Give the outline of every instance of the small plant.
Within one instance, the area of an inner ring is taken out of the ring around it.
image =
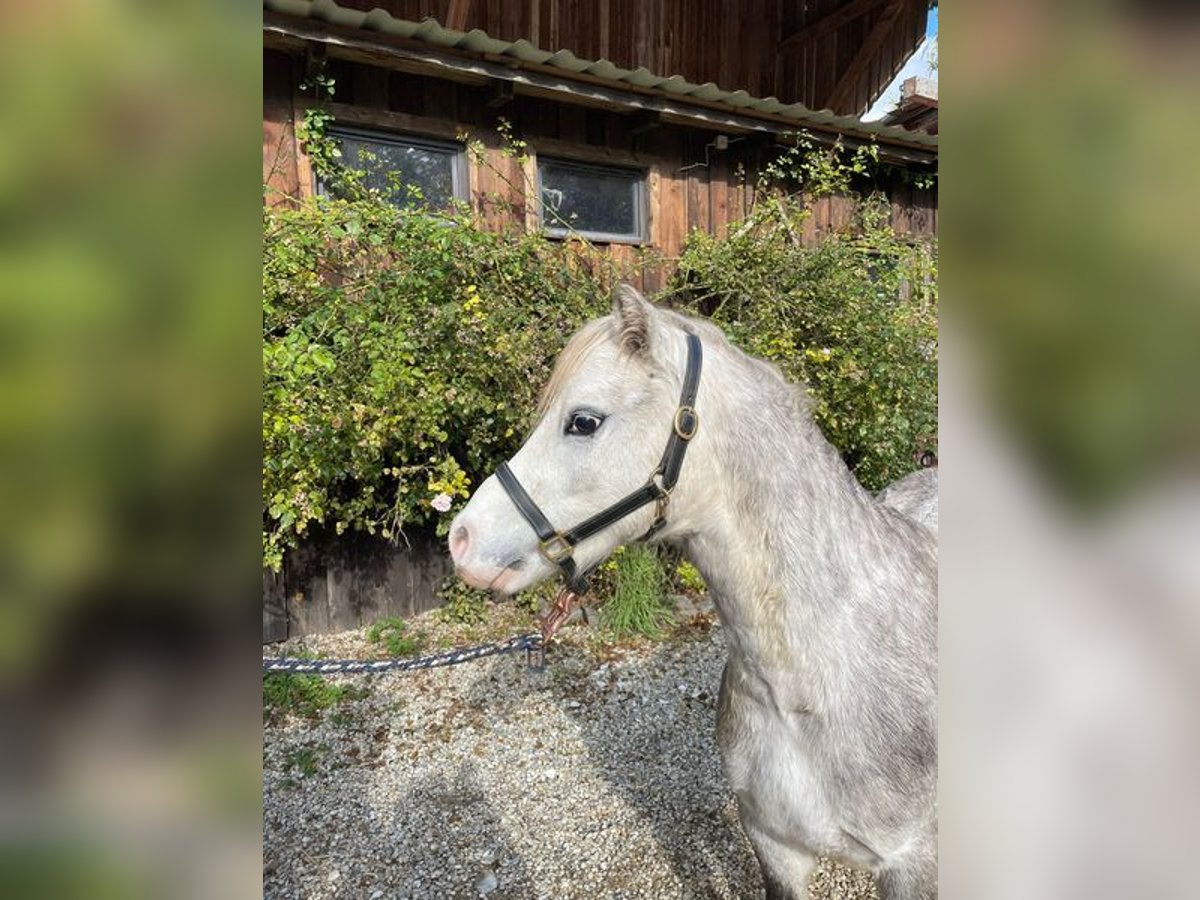
[[[286,714],[291,714],[310,719],[315,718],[324,710],[342,701],[361,699],[367,696],[369,692],[366,688],[334,683],[319,675],[272,672],[263,675],[263,694],[264,716],[273,718]],[[316,659],[320,657],[310,651],[301,649],[294,654],[297,659]]]
[[[268,673],[263,676],[263,693],[264,713],[273,716],[290,713],[305,718],[315,718],[324,710],[344,700],[360,698],[365,695],[365,689],[354,689],[346,685],[335,684],[319,675],[286,673]]]
[[[707,587],[705,580],[697,568],[691,563],[682,559],[675,568],[675,580],[682,590],[694,593],[703,593]]]
[[[328,745],[323,744],[316,746],[309,745],[288,749],[284,756],[284,772],[288,773],[295,769],[304,777],[309,777],[316,773],[319,761],[320,751],[328,751]]]
[[[394,657],[402,657],[414,655],[423,648],[425,641],[424,634],[410,632],[408,624],[402,618],[388,617],[378,621],[368,629],[367,640],[373,644],[382,644],[388,655]]]
[[[656,552],[646,547],[630,546],[615,557],[615,586],[610,599],[600,609],[601,624],[612,636],[640,635],[653,638],[661,636],[665,628],[673,624],[674,616],[665,596],[666,574]]]
[[[434,613],[442,622],[472,625],[484,622],[487,616],[488,600],[487,592],[471,588],[454,576],[450,575],[443,583],[440,594],[444,604]]]
[[[350,711],[345,709],[341,709],[330,715],[330,722],[335,726],[339,728],[346,728],[355,724],[357,720],[356,716]]]
[[[537,586],[518,593],[513,599],[514,605],[532,615],[539,614],[543,606],[553,602],[560,588],[559,582],[555,579],[541,583]]]

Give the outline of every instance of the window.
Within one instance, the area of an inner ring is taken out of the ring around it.
[[[465,155],[461,146],[454,143],[395,135],[349,128],[330,128],[329,135],[339,143],[345,166],[366,171],[365,186],[382,192],[397,207],[408,207],[419,203],[435,208],[446,208],[454,198],[466,200],[468,195]],[[322,183],[319,187],[320,192],[334,192],[333,186]]]
[[[541,221],[545,233],[552,236],[566,236],[572,233],[603,241],[640,242],[646,238],[645,173],[639,170],[586,164],[562,160],[538,158],[538,185]]]

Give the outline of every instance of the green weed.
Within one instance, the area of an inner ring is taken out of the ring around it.
[[[368,641],[373,644],[383,644],[389,656],[396,657],[413,656],[425,646],[425,638],[423,634],[410,632],[408,624],[402,618],[388,617],[380,620],[370,627],[367,634]]]
[[[316,773],[321,753],[329,749],[327,744],[322,744],[315,746],[309,745],[291,748],[284,753],[284,772],[289,773],[296,769],[303,777],[309,777]]]
[[[695,593],[702,593],[707,587],[705,580],[697,568],[691,563],[682,559],[675,568],[675,581],[683,590]]]
[[[452,574],[443,582],[440,593],[444,604],[434,612],[438,619],[444,622],[473,625],[482,623],[486,620],[489,600],[487,592],[471,588]]]
[[[263,695],[264,717],[274,718],[288,713],[306,718],[315,718],[324,710],[342,701],[360,699],[368,695],[368,688],[333,683],[320,675],[276,672],[263,675]],[[300,658],[315,658],[313,654],[302,651],[296,654]]]

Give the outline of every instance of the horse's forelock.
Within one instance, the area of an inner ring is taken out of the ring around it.
[[[538,419],[542,418],[561,393],[566,382],[581,366],[583,361],[596,346],[612,338],[611,321],[608,317],[591,321],[583,326],[568,342],[557,358],[548,381],[540,397],[537,409]]]
[[[548,381],[540,397],[537,409],[537,420],[541,419],[558,398],[567,382],[580,368],[593,349],[606,341],[616,342],[622,354],[636,355],[639,349],[626,341],[620,324],[613,315],[588,322],[570,339],[557,358]],[[659,308],[660,324],[680,333],[694,332],[702,337],[710,348],[732,348],[723,332],[707,320],[693,318],[673,311]],[[763,367],[776,371],[769,364],[761,363]],[[783,377],[776,372],[776,376],[782,383]],[[745,357],[752,362],[759,362],[749,357]]]

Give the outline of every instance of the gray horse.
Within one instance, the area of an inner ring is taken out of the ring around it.
[[[862,488],[812,421],[805,396],[773,367],[736,349],[712,324],[653,307],[630,287],[618,290],[612,315],[586,324],[562,352],[543,399],[541,420],[509,468],[552,523],[578,523],[635,489],[658,464],[676,412],[691,333],[701,340],[704,366],[695,406],[700,422],[655,538],[680,546],[709,584],[730,650],[719,697],[717,736],[727,778],[737,795],[740,818],[760,861],[768,898],[804,898],[816,855],[829,856],[876,872],[884,900],[936,897],[937,644],[936,471],[920,472],[893,485],[878,500]],[[450,550],[462,579],[510,595],[559,573],[505,489],[492,477],[483,482],[451,527]],[[653,503],[577,543],[573,560],[584,571],[598,565],[619,546],[644,536],[656,514]]]

